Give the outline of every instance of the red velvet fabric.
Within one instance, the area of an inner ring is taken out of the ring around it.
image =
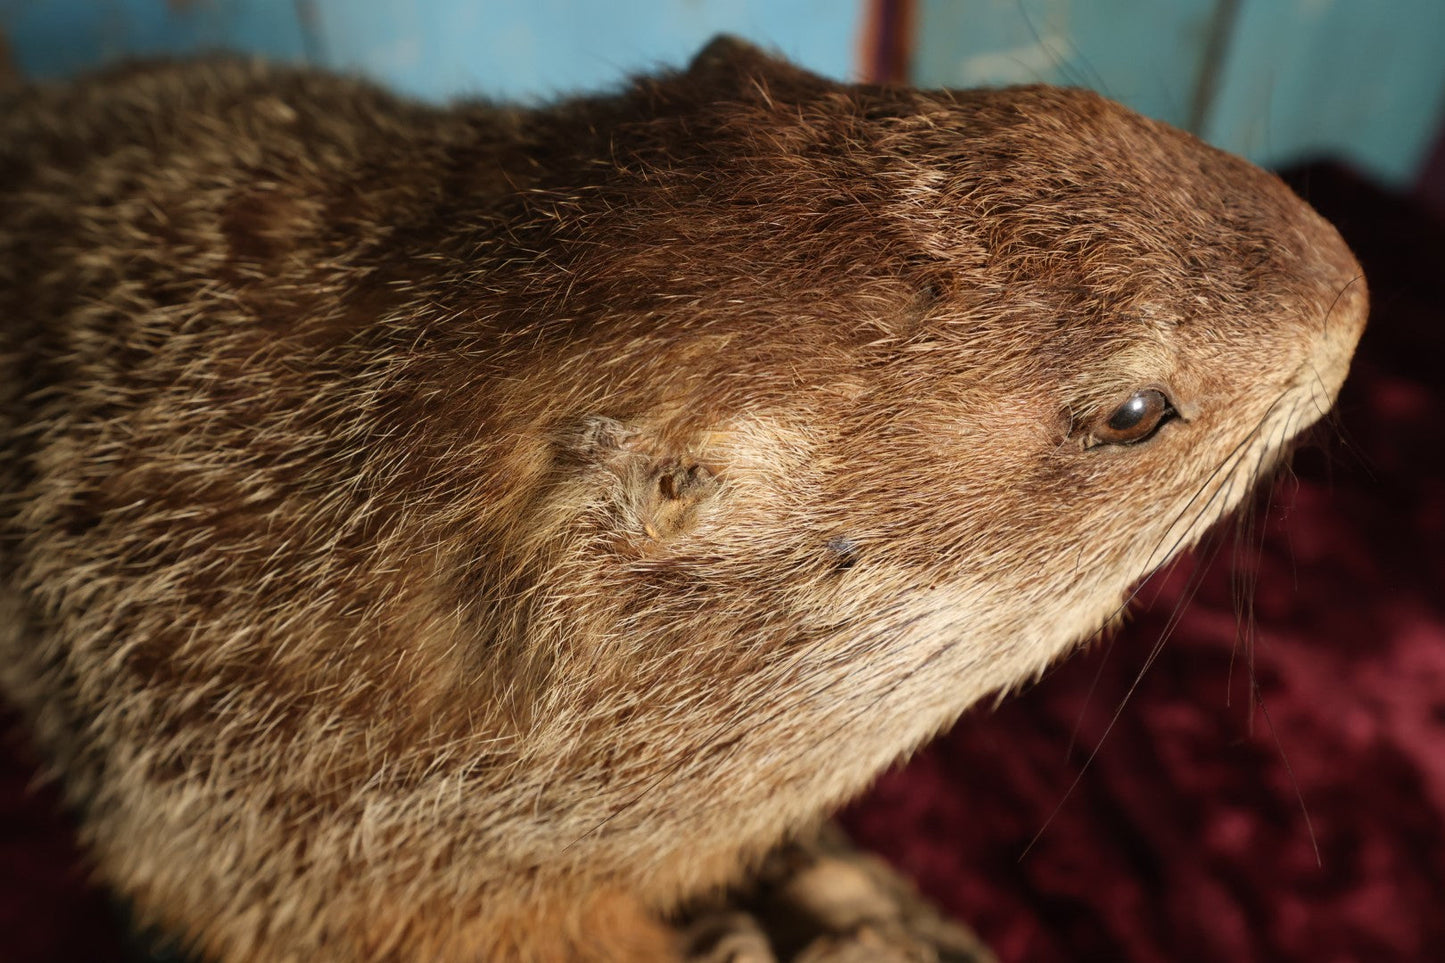
[[[1303,172],[1298,188],[1341,228],[1367,268],[1375,310],[1323,450],[1303,450],[1279,485],[1243,558],[1227,548],[1211,560],[1180,565],[1148,585],[1140,612],[1115,640],[1065,662],[1037,686],[994,711],[973,711],[948,735],[882,781],[844,816],[856,839],[891,858],[947,909],[974,924],[1006,963],[1252,961],[1275,963],[1413,963],[1445,959],[1445,458],[1445,228],[1414,206],[1329,169]],[[53,792],[27,793],[35,766],[8,716],[9,737],[0,747],[0,959],[24,963],[121,959],[122,937],[100,893],[84,884],[84,868]],[[1237,579],[1252,581],[1252,642],[1241,642]],[[1199,589],[1170,634],[1167,626],[1195,580]],[[1126,703],[1125,694],[1163,639],[1158,657]],[[1087,770],[1081,761],[1094,746],[1102,746]]]

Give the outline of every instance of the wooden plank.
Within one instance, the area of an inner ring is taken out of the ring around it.
[[[774,49],[823,74],[843,80],[855,76],[864,0],[642,0],[625,4],[533,0],[259,0],[0,0],[0,23],[21,76],[37,79],[64,77],[127,57],[186,54],[223,47],[286,60],[306,59],[367,74],[402,91],[437,100],[467,94],[530,99],[618,84],[630,73],[683,64],[716,33],[732,32]]]
[[[1390,183],[1408,183],[1424,156],[1445,104],[1445,1],[1431,0],[1180,0],[1168,4],[1121,0],[919,0],[913,80],[927,86],[971,86],[1031,81],[1091,86],[1147,114],[1199,132],[1210,141],[1272,166],[1320,153],[1342,156]],[[0,21],[14,66],[22,76],[40,79],[69,75],[126,57],[185,54],[223,46],[285,60],[309,59],[370,75],[403,91],[438,100],[466,92],[525,99],[618,84],[629,73],[683,62],[716,32],[734,32],[776,49],[821,73],[840,79],[855,77],[865,0],[639,0],[626,4],[533,0],[37,0],[0,0]]]
[[[471,92],[509,99],[530,99],[618,84],[630,73],[683,63],[716,33],[727,32],[750,38],[830,77],[846,78],[854,74],[863,9],[861,1],[793,0],[635,0],[625,4],[577,3],[566,0],[498,0],[484,4],[469,0],[431,0],[425,3],[378,0],[307,0],[314,13],[319,60],[334,67],[363,71],[407,92],[434,100]]]
[[[1148,115],[1186,127],[1193,111],[1195,92],[1205,69],[1205,54],[1219,8],[1218,0],[1180,0],[1174,3],[1141,3],[1136,0],[980,0],[964,3],[953,0],[921,0],[914,80],[924,86],[977,87],[1039,82],[1091,87]]]
[[[185,54],[219,48],[247,51],[282,60],[304,59],[306,44],[294,0],[40,0],[10,0],[0,3],[0,28],[6,35],[12,59],[21,76],[37,80],[64,77],[129,57]]]
[[[1195,131],[1212,143],[1268,166],[1281,166],[1307,157],[1332,156],[1352,162],[1389,184],[1407,185],[1422,163],[1445,108],[1445,2],[1434,0],[1186,0],[1173,4],[1152,4],[1123,0],[979,0],[972,2],[922,0],[914,79],[921,84],[961,87],[1030,82],[1064,83],[1092,87],[1146,114]]]
[[[1307,157],[1342,156],[1388,183],[1408,184],[1424,160],[1445,105],[1445,4],[1438,0],[1390,0],[1386,2],[1343,2],[1339,0],[1248,0],[1243,5],[1221,69],[1218,95],[1201,131],[1205,138],[1267,165],[1281,165]]]

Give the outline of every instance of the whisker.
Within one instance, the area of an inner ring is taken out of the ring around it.
[[[1299,804],[1316,862],[1317,867],[1322,868],[1323,863],[1317,838],[1303,793],[1292,765],[1288,758],[1263,698],[1262,692],[1256,683],[1255,692],[1255,701],[1266,723]]]
[[[966,638],[962,633],[954,633],[946,643],[927,657],[909,673],[901,676],[883,692],[852,716],[830,731],[821,739],[809,744],[810,750],[824,743],[839,731],[846,727],[863,712],[872,710],[885,698],[910,679],[920,670],[935,662],[950,652]],[[1082,770],[1055,810],[1054,815],[1060,810],[1071,792],[1088,768],[1120,716],[1128,700],[1162,649],[1164,643],[1172,633],[1182,615],[1183,608],[1176,605],[1176,609],[1161,639],[1149,656],[1134,683],[1129,690],[1106,730],[1100,742],[1087,759]],[[1199,519],[1205,518],[1221,494],[1227,494],[1228,489],[1221,485],[1199,508],[1194,521],[1187,528],[1192,529]],[[1190,574],[1190,581],[1185,593],[1186,601],[1193,598],[1202,580],[1203,566],[1197,566]],[[1204,484],[1206,486],[1231,459],[1237,464],[1244,456],[1244,443],[1240,444],[1227,456],[1225,461],[1212,472]],[[1131,600],[1136,597],[1143,584],[1142,579],[1140,584],[1133,589],[1124,603],[1116,609],[1104,625],[1108,625],[1121,614]],[[1026,848],[1019,858],[1023,858],[1047,827],[1047,822]],[[1265,419],[1261,420],[1250,434],[1254,436],[1263,424]],[[1234,467],[1230,467],[1226,476],[1227,480],[1233,475]],[[1191,504],[1198,498],[1198,491],[1187,504]],[[1174,525],[1183,517],[1182,514],[1175,518]],[[1271,405],[1271,412],[1276,405]],[[1176,541],[1176,548],[1180,543]]]
[[[1158,556],[1158,551],[1168,538],[1168,533],[1174,529],[1198,499],[1210,486],[1221,471],[1232,473],[1242,452],[1254,441],[1263,427],[1279,405],[1288,395],[1288,390],[1278,395],[1251,431],[1228,453],[1205,479],[1175,517],[1149,556],[1151,569],[1153,559]],[[1190,524],[1164,554],[1164,558],[1171,557],[1181,548],[1194,525]],[[1197,515],[1196,520],[1203,515]]]
[[[1105,649],[1093,674],[1085,694],[1084,703],[1076,715],[1065,750],[1064,759],[1072,758],[1078,743],[1079,735],[1082,724],[1092,701],[1115,644],[1115,638],[1112,634],[1107,640]],[[1175,562],[1171,561],[1171,567]]]
[[[1327,330],[1338,306],[1347,291],[1356,284],[1365,281],[1364,273],[1359,273],[1343,284],[1324,313],[1322,321],[1323,327]]]
[[[1153,665],[1182,618],[1182,613],[1194,596],[1202,582],[1207,567],[1200,565],[1192,571],[1175,609],[1132,682],[1121,699],[1098,742],[1089,754],[1059,801],[1036,833],[1020,853],[1017,861],[1021,862],[1041,839],[1082,781],[1105,744],[1146,674]]]
[[[1081,727],[1114,648],[1116,636],[1111,633],[1106,640],[1106,646],[1092,677],[1085,694],[1084,703],[1076,715],[1070,734],[1064,755],[1066,759],[1072,757],[1077,746]],[[1172,572],[1182,561],[1183,556],[1174,556],[1159,570]],[[1161,586],[1150,603],[1157,601],[1163,590]],[[1199,564],[1196,556],[1195,565]]]
[[[1069,33],[1060,38],[1078,59],[1079,67],[1071,70],[1070,61],[1054,51],[1051,44],[1044,38],[1030,14],[1025,3],[1021,0],[1017,5],[1020,16],[1033,39],[1040,50],[1054,57],[1061,77],[1065,82],[1076,86],[1089,87],[1106,96],[1113,97],[1108,85],[1103,76],[1084,54],[1082,48],[1075,42]]]
[[[1254,601],[1257,594],[1258,567],[1273,491],[1272,486],[1265,486],[1264,507],[1261,512],[1259,499],[1252,501],[1240,515],[1234,543],[1234,558],[1231,573],[1231,600],[1236,616],[1236,639],[1231,651],[1225,698],[1225,706],[1232,705],[1232,679],[1235,654],[1242,648],[1245,654],[1247,677],[1252,687],[1255,679],[1254,635],[1255,627]],[[1265,473],[1265,462],[1270,452],[1267,448],[1257,460],[1252,475],[1251,484],[1259,485]],[[1261,545],[1250,552],[1257,535]],[[1289,436],[1288,426],[1283,435]],[[1252,559],[1255,564],[1246,564]]]
[[[1046,831],[1082,780],[1115,727],[1128,703],[1181,620],[1183,612],[1200,587],[1207,566],[1196,564],[1164,629],[1123,697],[1096,745],[1044,823],[1020,854],[1019,861],[1026,857]],[[1212,506],[1224,494],[1226,503],[1238,478],[1237,469],[1248,453],[1248,445],[1258,437],[1289,392],[1282,392],[1273,402],[1245,438],[1216,466],[1166,530],[1166,534],[1155,548],[1154,553],[1185,515],[1220,472],[1225,471],[1225,479],[1195,512],[1194,518],[1185,529],[1186,536],[1202,518],[1207,517]],[[1259,472],[1259,467],[1273,447],[1267,444],[1256,459],[1255,470],[1246,474],[1251,482]],[[1183,535],[1171,548],[1170,555],[1177,551],[1183,540]],[[1126,605],[1137,595],[1140,588],[1136,587],[1126,601]],[[1286,425],[1293,414],[1286,417]]]

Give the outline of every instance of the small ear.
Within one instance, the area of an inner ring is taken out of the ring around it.
[[[593,414],[565,426],[557,436],[563,485],[579,484],[608,506],[609,527],[637,548],[659,544],[688,533],[715,507],[722,482],[693,449],[679,447],[635,426],[604,416]]]
[[[692,59],[687,72],[691,76],[706,76],[714,79],[729,76],[739,79],[765,77],[817,84],[827,84],[826,79],[796,66],[782,57],[770,53],[746,40],[727,34],[719,34],[707,43]]]
[[[624,517],[632,520],[632,525],[654,542],[663,542],[685,534],[693,529],[714,508],[721,485],[715,474],[705,466],[689,460],[671,460],[653,464],[643,473],[622,479],[621,503],[625,508]]]

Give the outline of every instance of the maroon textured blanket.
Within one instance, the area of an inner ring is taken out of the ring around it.
[[[1327,168],[1301,173],[1298,188],[1341,228],[1367,268],[1375,310],[1333,425],[1322,432],[1323,450],[1302,450],[1238,558],[1228,543],[1212,561],[1186,562],[1146,587],[1143,609],[1114,641],[1067,661],[1036,687],[997,710],[968,713],[954,732],[884,779],[844,819],[856,838],[892,859],[948,910],[975,925],[1006,963],[1252,961],[1275,963],[1419,963],[1439,957],[1445,934],[1445,376],[1445,227],[1411,205]],[[52,792],[27,793],[34,767],[8,715],[0,764],[0,958],[20,962],[121,959],[123,939],[102,895],[84,884],[84,870]],[[1124,696],[1162,638],[1162,650],[1125,705]],[[1178,602],[1197,584],[1195,598],[1168,633]],[[1238,580],[1258,586],[1242,609]],[[1081,773],[1083,759],[1103,741],[1091,766]]]

